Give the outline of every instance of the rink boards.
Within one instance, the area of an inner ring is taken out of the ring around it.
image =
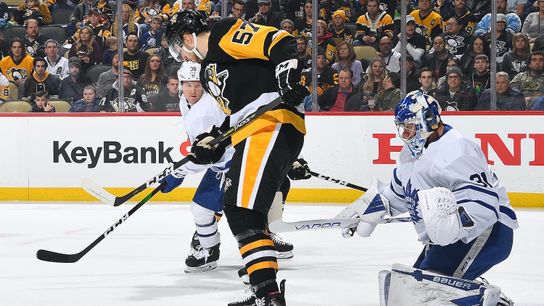
[[[1,164],[0,187],[0,201],[88,201],[95,200],[80,188],[81,179],[89,178],[118,196],[126,193],[161,171],[171,162],[178,160],[187,154],[187,138],[179,116],[162,114],[140,114],[119,116],[59,114],[43,116],[16,115],[0,115]],[[368,186],[374,176],[388,182],[402,143],[396,136],[396,130],[391,114],[319,114],[307,114],[307,134],[302,154],[313,171],[363,186]],[[544,207],[544,113],[459,113],[444,115],[444,120],[480,144],[489,161],[508,191],[514,206]],[[350,202],[362,193],[316,178],[294,182],[288,200],[304,202]],[[169,194],[155,196],[156,201],[189,201],[200,178],[200,174],[186,178],[181,188]]]

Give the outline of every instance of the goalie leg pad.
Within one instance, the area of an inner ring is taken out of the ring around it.
[[[500,297],[500,288],[496,286],[480,282],[445,276],[427,271],[416,269],[398,264],[394,264],[391,271],[383,271],[379,273],[380,287],[380,306],[427,305],[471,305],[496,306]]]

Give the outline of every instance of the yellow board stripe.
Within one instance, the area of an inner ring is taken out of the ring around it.
[[[263,163],[266,164],[267,160],[265,156],[271,140],[274,135],[274,126],[268,126],[266,130],[252,136],[250,141],[245,144],[250,146],[247,150],[243,180],[242,184],[241,207],[248,208],[250,203],[251,197],[255,188],[258,188],[260,184],[256,184],[256,181],[259,175],[259,171]]]
[[[250,275],[257,270],[272,268],[272,269],[279,270],[279,267],[277,262],[271,261],[266,261],[264,262],[260,262],[250,266],[247,269],[248,274]]]
[[[77,187],[51,188],[4,187],[0,187],[0,201],[42,201],[57,202],[66,201],[89,202],[97,202],[99,201],[87,193],[82,189]],[[287,200],[287,204],[295,202],[298,204],[313,204],[317,203],[345,205],[352,202],[363,194],[362,192],[348,189],[302,188],[291,188]],[[513,206],[520,208],[544,208],[544,193],[530,193],[510,192],[508,195]],[[171,192],[166,194],[158,193],[150,202],[186,202],[191,201],[197,188],[177,188]],[[129,192],[134,188],[105,188],[114,195],[122,195]],[[147,193],[151,192],[152,188],[148,188],[130,201],[138,201],[144,198]]]
[[[272,246],[274,245],[271,239],[261,239],[243,246],[244,247],[240,248],[240,254],[242,255],[246,253],[248,251],[259,247],[268,246]]]

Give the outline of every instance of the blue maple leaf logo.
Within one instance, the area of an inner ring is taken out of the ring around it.
[[[419,204],[418,189],[413,189],[412,184],[410,179],[407,183],[405,190],[404,188],[405,201],[406,201],[409,212],[411,218],[414,223],[418,223],[422,218],[420,217],[418,213],[417,208]]]

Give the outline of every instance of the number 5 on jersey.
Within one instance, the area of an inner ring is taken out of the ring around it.
[[[240,27],[234,34],[232,40],[233,43],[244,45],[248,45],[253,37],[254,32],[257,32],[260,28],[247,21],[244,21]]]

